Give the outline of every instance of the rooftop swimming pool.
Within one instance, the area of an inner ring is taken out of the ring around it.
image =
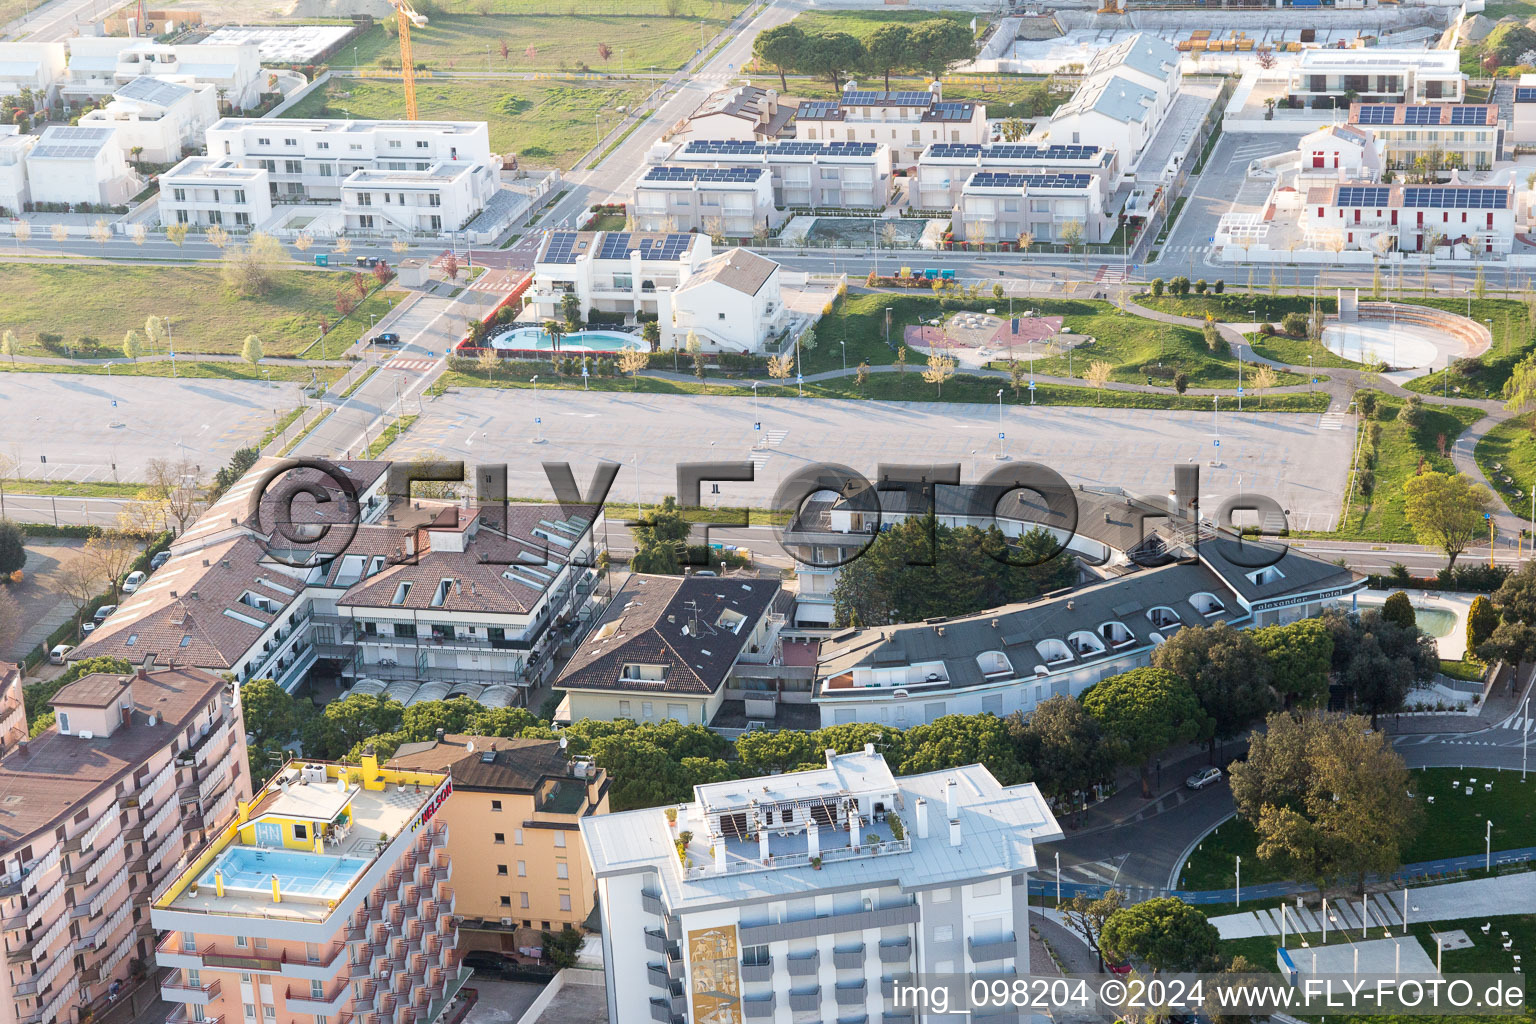
[[[648,350],[649,346],[640,336],[615,331],[587,330],[562,335],[559,342],[559,351],[571,354],[616,353],[631,349]],[[493,336],[489,343],[494,349],[549,352],[553,347],[551,336],[539,327],[516,327]]]
[[[276,876],[281,896],[320,900],[338,899],[368,864],[367,859],[319,854],[291,850],[241,846],[235,846],[224,851],[200,878],[198,884],[211,892],[215,890],[215,875],[220,872],[225,892],[259,893],[270,899],[272,878]]]

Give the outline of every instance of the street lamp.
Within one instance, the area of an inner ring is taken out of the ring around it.
[[[845,374],[847,369],[846,360],[846,341],[841,339],[840,343],[842,354],[842,367]]]
[[[757,435],[754,447],[761,448],[765,446],[765,436],[762,430],[758,389],[760,381],[752,381],[752,389],[754,404],[755,430]]]
[[[996,395],[998,402],[998,451],[996,457],[997,461],[1002,461],[1006,459],[1003,448],[1004,444],[1005,434],[1003,428],[1003,389],[999,388]]]
[[[1235,886],[1235,906],[1240,907],[1240,879],[1241,859],[1241,855],[1236,855]]]
[[[541,444],[545,443],[542,433],[542,425],[541,418],[539,414],[539,403],[538,390],[535,386],[540,376],[534,375],[530,380],[530,385],[533,391],[533,409],[535,416],[536,434],[532,441],[535,444]]]
[[[1485,823],[1485,870],[1491,872],[1491,833],[1492,823],[1491,819],[1487,819]]]

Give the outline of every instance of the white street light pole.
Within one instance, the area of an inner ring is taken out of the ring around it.
[[[1526,780],[1528,736],[1531,724],[1530,719],[1530,698],[1528,694],[1524,703],[1523,712],[1522,735],[1522,782]],[[1533,501],[1536,501],[1536,488],[1533,488]]]
[[[1485,823],[1485,870],[1491,871],[1491,831],[1492,823],[1491,819],[1487,819]]]
[[[1240,874],[1241,866],[1241,856],[1236,854],[1235,889],[1235,905],[1240,907],[1241,899]]]
[[[542,435],[542,424],[539,412],[539,398],[536,386],[539,376],[535,375],[529,379],[533,395],[532,405],[535,417],[536,433],[531,443],[538,444],[544,444],[545,440]]]
[[[1055,853],[1056,871],[1056,882],[1058,910],[1061,903],[1061,879],[1060,856],[1059,851]]]
[[[997,392],[998,406],[998,450],[996,458],[999,462],[1005,459],[1004,448],[1003,409],[1003,389],[999,388]]]
[[[754,401],[754,413],[757,436],[754,447],[761,448],[765,446],[766,440],[764,432],[761,429],[761,420],[758,387],[761,382],[755,381],[752,384],[752,390]]]

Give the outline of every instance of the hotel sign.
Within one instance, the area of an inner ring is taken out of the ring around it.
[[[452,783],[450,778],[444,782],[442,786],[412,822],[410,831],[414,832],[429,823],[437,811],[452,793]]]
[[[691,1024],[742,1024],[740,976],[738,944],[736,927],[732,925],[689,931],[687,939],[691,1012]]]

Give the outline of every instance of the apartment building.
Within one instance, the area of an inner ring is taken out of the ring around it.
[[[30,134],[22,134],[16,125],[0,125],[0,207],[7,215],[14,216],[23,213],[30,198],[26,170],[26,156],[37,143],[38,136]]]
[[[981,764],[897,778],[872,746],[841,756],[827,750],[825,768],[696,786],[692,803],[586,818],[580,827],[597,877],[609,1014],[612,1024],[681,1024],[685,1021],[913,1021],[914,1009],[898,1003],[890,987],[897,978],[959,974],[1011,980],[1030,974],[1027,885],[1038,867],[1035,845],[1061,838],[1062,831],[1033,783],[1005,787]],[[916,1015],[925,1021],[944,1019],[925,1006]]]
[[[241,800],[235,820],[219,831],[157,892],[151,913],[153,927],[167,934],[154,952],[158,967],[175,971],[161,986],[161,997],[181,1005],[169,1021],[303,1021],[427,1024],[436,1020],[472,972],[461,966],[447,827],[435,817],[455,788],[446,773],[384,769],[369,750],[359,765],[292,761],[252,800]]]
[[[1106,205],[1119,174],[1118,154],[1096,145],[974,144],[935,143],[924,150],[919,162],[911,205],[927,210],[950,210],[960,203],[965,184],[975,172],[988,172],[1034,175],[1089,174],[1100,195],[1100,206]]]
[[[1298,186],[1344,180],[1377,180],[1384,169],[1384,161],[1374,131],[1357,125],[1333,124],[1317,129],[1301,138],[1294,153],[1267,158],[1267,162],[1293,164],[1298,172]]]
[[[1071,241],[1075,244],[1105,242],[1115,231],[1115,218],[1104,210],[1102,192],[1091,174],[1030,174],[980,171],[972,173],[963,186],[956,219],[966,242],[1014,242],[1027,231],[1037,243]]]
[[[689,275],[713,256],[709,235],[696,233],[548,231],[538,248],[534,266],[534,283],[528,294],[533,318],[540,322],[561,317],[561,300],[567,295],[576,295],[582,309],[631,314],[658,313],[657,292],[674,289]]]
[[[1420,156],[1436,161],[1448,173],[1451,167],[1479,171],[1491,170],[1499,154],[1502,131],[1497,104],[1372,104],[1352,103],[1349,111],[1348,124],[1370,132],[1376,139],[1387,169],[1412,170]]]
[[[1536,74],[1522,74],[1514,91],[1513,115],[1509,127],[1511,144],[1536,144]]]
[[[156,944],[148,907],[155,889],[180,868],[188,852],[235,817],[238,802],[249,798],[250,788],[238,690],[216,675],[188,668],[158,668],[123,677],[113,674],[89,674],[61,688],[50,702],[56,723],[34,738],[18,740],[0,761],[0,788],[6,808],[6,835],[0,842],[0,922],[8,964],[0,984],[0,1016],[17,1023],[81,1020],[105,1008],[130,975],[132,959],[148,961]]]
[[[795,105],[780,103],[778,91],[754,86],[736,86],[712,94],[685,120],[683,129],[689,140],[739,140],[744,141],[773,140],[783,130],[795,113]]]
[[[570,758],[561,741],[441,734],[434,739],[402,745],[388,763],[392,769],[438,771],[452,776],[453,792],[437,813],[437,820],[449,829],[448,851],[456,874],[461,948],[507,951],[539,945],[542,931],[589,927],[595,905],[596,883],[578,831],[582,818],[608,813],[608,776],[588,758]]]
[[[1053,113],[1050,119],[1026,141],[1048,145],[1098,145],[1117,154],[1123,173],[1157,178],[1165,171],[1162,167],[1142,167],[1143,158],[1181,92],[1180,55],[1170,43],[1149,33],[1137,33],[1120,43],[1099,51],[1085,68],[1083,80],[1073,96]]]
[[[501,706],[525,703],[527,690],[553,671],[553,656],[593,605],[601,509],[500,502],[486,496],[452,503],[405,499],[402,479],[388,485],[389,462],[334,463],[334,477],[308,467],[283,471],[281,460],[266,460],[249,472],[175,542],[171,558],[70,656],[171,659],[247,679],[272,678],[287,691],[296,690],[319,663],[344,681],[365,679],[433,684],[420,695],[499,696]],[[331,527],[314,546],[297,545],[274,526],[285,510],[282,496],[312,486],[330,499],[313,521]]]
[[[115,126],[49,125],[24,157],[31,201],[36,204],[49,203],[107,205],[123,205],[142,188],[140,179],[128,163]]]
[[[25,713],[21,665],[0,662],[0,757],[11,751],[18,742],[28,739],[29,731]]]
[[[499,167],[489,160],[470,163],[441,162],[425,170],[396,170],[358,169],[342,181],[340,207],[347,230],[433,235],[463,229],[485,209],[499,189]]]
[[[771,173],[764,167],[716,167],[663,165],[650,167],[636,180],[633,196],[634,223],[640,231],[692,231],[743,238],[752,236],[758,229],[771,230],[783,219],[776,209]]]
[[[894,164],[916,164],[923,150],[933,142],[982,143],[989,139],[985,105],[967,101],[944,101],[940,82],[934,82],[928,90],[893,91],[861,89],[850,80],[836,100],[801,102],[792,123],[795,139],[805,141],[870,142],[890,147]]]
[[[770,667],[782,661],[781,631],[785,618],[779,581],[745,576],[664,576],[633,574],[563,668],[555,686],[565,691],[556,721],[628,719],[644,723],[666,720],[711,725],[725,700],[728,681],[743,664]]]
[[[217,92],[214,84],[192,80],[184,84],[166,78],[139,76],[118,87],[104,106],[87,112],[80,117],[79,125],[116,127],[119,146],[137,162],[166,163],[180,160],[184,152],[201,148],[204,130],[219,117]]]
[[[1465,98],[1465,75],[1461,72],[1458,53],[1453,50],[1414,50],[1373,48],[1360,49],[1317,48],[1304,50],[1298,60],[1287,71],[1286,95],[1293,103],[1310,108],[1343,108],[1357,102],[1369,104],[1392,104],[1461,103]]]
[[[884,209],[892,193],[891,161],[892,148],[881,142],[692,140],[670,153],[652,157],[671,164],[716,167],[766,167],[771,174],[774,206],[794,208],[839,208]]]
[[[1512,250],[1515,225],[1514,183],[1471,185],[1457,183],[1454,175],[1451,183],[1428,186],[1347,183],[1310,188],[1302,207],[1301,226],[1310,245],[1317,248],[1341,247],[1360,250],[1421,252],[1444,246],[1460,245],[1475,253],[1508,253]]]
[[[0,96],[14,97],[27,89],[45,103],[52,103],[58,81],[64,76],[67,65],[67,50],[63,42],[12,42],[0,42]]]
[[[162,188],[159,199],[161,224],[187,224],[202,228],[216,224],[232,229],[247,229],[263,222],[271,215],[272,206],[268,188],[267,172],[263,169],[242,167],[226,159],[193,155],[184,159],[161,177],[171,183]]]
[[[257,105],[266,88],[267,74],[262,70],[259,47],[254,44],[169,44],[142,37],[77,36],[68,41],[68,70],[59,84],[62,97],[68,104],[109,96],[134,78],[173,76],[180,81],[205,83],[214,87],[222,103],[237,111]]]
[[[759,353],[787,328],[791,313],[781,296],[779,263],[739,247],[712,257],[673,290],[658,293],[660,335],[659,348],[686,348],[690,332],[702,350],[737,353]]]

